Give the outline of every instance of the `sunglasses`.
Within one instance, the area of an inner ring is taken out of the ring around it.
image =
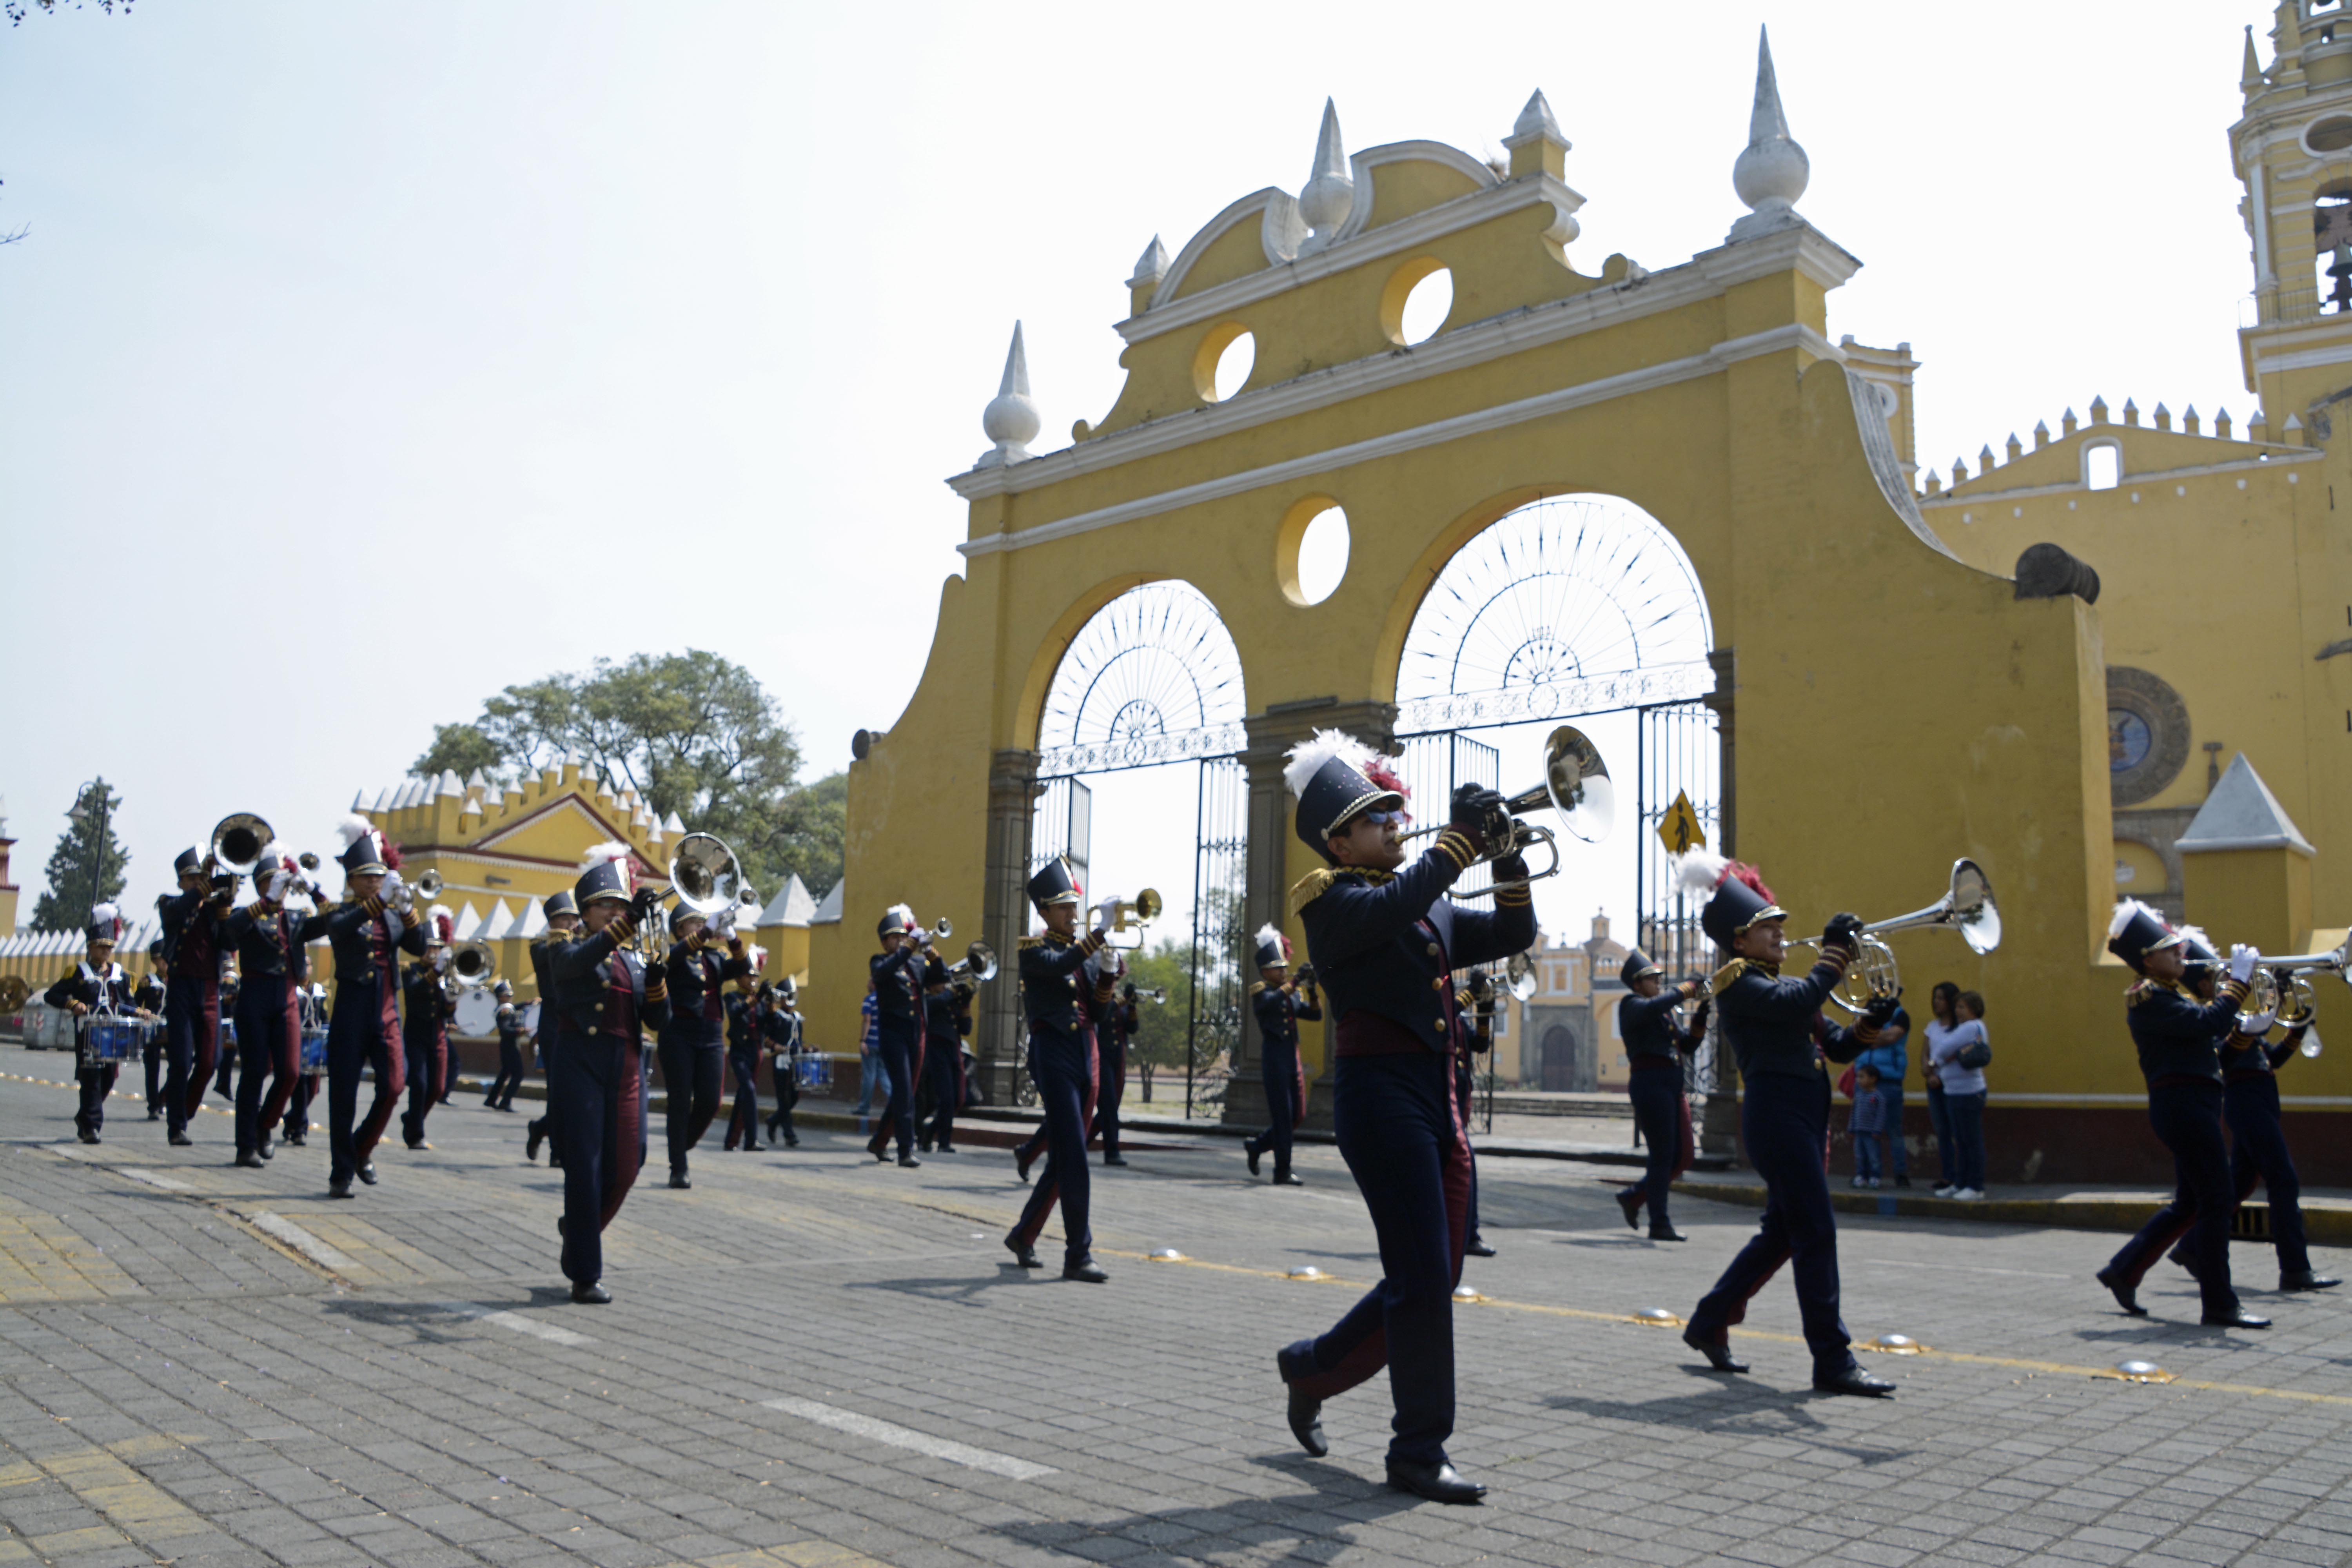
[[[1402,825],[1409,821],[1408,814],[1401,810],[1386,811],[1369,811],[1362,813],[1357,820],[1368,822],[1376,826]]]

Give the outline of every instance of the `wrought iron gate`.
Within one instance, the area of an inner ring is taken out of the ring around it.
[[[1218,756],[1200,763],[1196,813],[1196,859],[1187,1005],[1186,1118],[1194,1116],[1199,1107],[1221,1102],[1242,1037],[1244,986],[1241,954],[1250,938],[1245,927],[1248,786],[1245,769],[1237,758]]]
[[[1637,942],[1667,973],[1669,984],[1713,969],[1713,951],[1697,922],[1704,900],[1682,889],[1676,879],[1675,854],[1662,827],[1685,797],[1700,840],[1722,853],[1721,808],[1722,788],[1718,715],[1703,701],[1645,708],[1640,710],[1636,758]],[[1703,1094],[1717,1088],[1715,1032],[1713,1028],[1686,1067],[1686,1089]]]

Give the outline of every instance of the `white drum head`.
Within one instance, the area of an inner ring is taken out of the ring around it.
[[[497,1000],[489,991],[481,987],[473,987],[465,992],[457,1003],[454,1020],[457,1032],[468,1037],[492,1036],[496,1033]]]

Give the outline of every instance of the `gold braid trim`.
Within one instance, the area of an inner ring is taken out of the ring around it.
[[[1254,996],[1266,988],[1265,983],[1262,981],[1250,983],[1246,994]]]
[[[2233,1002],[2242,1000],[2250,992],[2250,984],[2232,977],[2224,978],[2219,984],[2216,991],[2220,996]]]
[[[1751,967],[1761,967],[1744,958],[1735,958],[1717,971],[1708,981],[1709,996],[1717,996],[1744,975]]]
[[[1495,895],[1497,907],[1522,907],[1531,904],[1531,889],[1524,887],[1501,889]]]
[[[1089,956],[1103,948],[1108,939],[1101,933],[1090,931],[1086,935],[1078,940],[1076,944],[1080,952]]]
[[[1455,863],[1457,870],[1465,870],[1476,860],[1477,855],[1475,847],[1467,837],[1450,826],[1439,834],[1434,843],[1434,848],[1444,853]]]
[[[1016,951],[1030,949],[1045,945],[1045,939],[1035,936],[1023,936],[1016,940]]]
[[[1330,868],[1319,868],[1310,871],[1292,887],[1287,899],[1288,913],[1294,917],[1326,892],[1337,879],[1338,872]]]

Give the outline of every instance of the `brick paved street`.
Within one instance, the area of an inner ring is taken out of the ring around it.
[[[102,1147],[73,1143],[64,1056],[0,1053],[0,1563],[740,1564],[1107,1563],[2343,1563],[2352,1542],[2352,1296],[2277,1297],[2267,1249],[2233,1250],[2250,1307],[2279,1320],[2268,1335],[2200,1331],[2185,1276],[2152,1276],[2149,1321],[2125,1320],[2088,1277],[2116,1237],[1853,1215],[1841,1220],[1848,1322],[1857,1338],[1909,1334],[1932,1353],[1866,1358],[1903,1387],[1887,1404],[1814,1396],[1785,1277],[1766,1290],[1735,1347],[1757,1367],[1746,1380],[1703,1373],[1674,1334],[1629,1321],[1651,1306],[1685,1314],[1751,1226],[1754,1211],[1683,1199],[1687,1246],[1659,1247],[1627,1232],[1607,1194],[1622,1173],[1562,1161],[1493,1161],[1482,1170],[1487,1234],[1503,1250],[1466,1276],[1486,1299],[1457,1311],[1464,1405],[1453,1456],[1496,1492],[1476,1510],[1415,1503],[1383,1489],[1384,1379],[1328,1407],[1328,1460],[1299,1454],[1283,1425],[1274,1348],[1326,1324],[1374,1271],[1365,1214],[1329,1147],[1302,1154],[1303,1191],[1248,1184],[1231,1144],[1135,1153],[1131,1170],[1096,1173],[1097,1246],[1114,1280],[1097,1289],[1021,1273],[998,1246],[1024,1194],[999,1151],[877,1168],[847,1136],[811,1132],[792,1153],[698,1155],[691,1194],[642,1183],[606,1239],[614,1306],[572,1307],[555,1268],[556,1178],[522,1162],[523,1121],[462,1098],[434,1115],[432,1152],[380,1151],[383,1184],[350,1204],[326,1202],[324,1133],[258,1173],[233,1168],[229,1118],[207,1111],[184,1151],[118,1098]],[[2130,1356],[2157,1360],[2179,1381],[2146,1386],[2095,1375]],[[1285,1279],[1310,1263],[1339,1282]]]

